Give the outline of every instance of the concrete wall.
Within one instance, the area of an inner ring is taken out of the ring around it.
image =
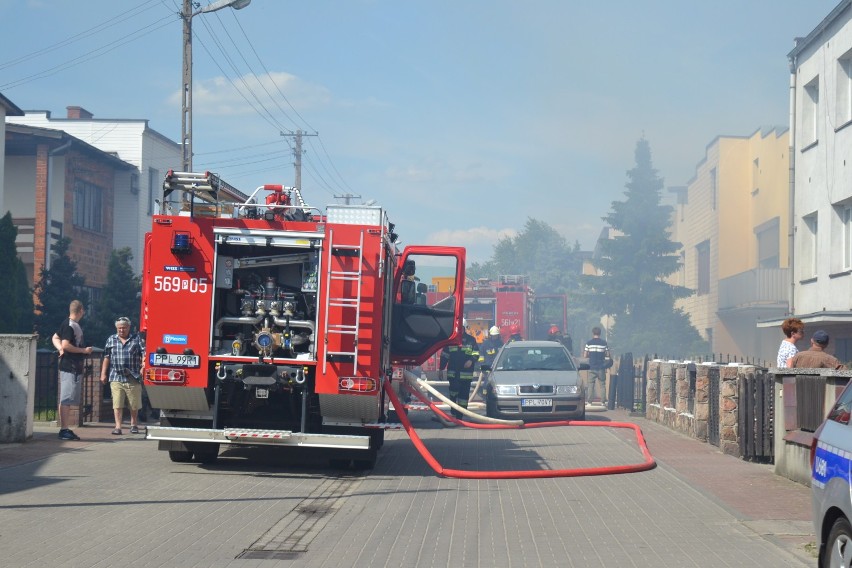
[[[20,443],[33,436],[33,408],[35,395],[36,351],[37,335],[7,335],[0,335],[0,443]]]
[[[799,377],[805,380],[825,379],[823,406],[816,411],[820,417],[825,417],[832,408],[843,389],[852,376],[852,371],[837,371],[826,369],[775,369],[775,412],[774,421],[776,426],[773,433],[775,453],[775,473],[806,485],[810,485],[811,477],[810,448],[813,437],[810,431],[801,429],[797,419],[797,407],[799,402],[796,398],[795,380]]]

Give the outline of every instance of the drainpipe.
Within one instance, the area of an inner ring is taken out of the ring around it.
[[[790,276],[790,295],[788,304],[790,315],[795,315],[795,259],[794,248],[795,242],[794,238],[795,232],[795,173],[796,121],[796,83],[797,57],[793,56],[789,59],[790,73],[789,140],[788,156],[789,160],[789,170],[788,235],[788,264]]]
[[[48,152],[47,174],[45,204],[46,225],[45,256],[45,268],[49,270],[51,261],[51,229],[52,225],[50,205],[51,183],[53,158],[61,153],[66,151],[72,144],[73,140],[69,139],[67,142]]]

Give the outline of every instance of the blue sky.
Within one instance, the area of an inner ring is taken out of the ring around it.
[[[570,241],[591,249],[613,200],[621,200],[638,138],[648,138],[655,166],[667,185],[683,185],[690,179],[707,146],[717,135],[749,135],[764,126],[787,126],[789,73],[786,56],[797,36],[806,36],[837,4],[839,0],[591,1],[555,0],[311,0],[254,0],[243,11],[226,10],[194,17],[194,166],[217,172],[228,182],[249,192],[263,183],[294,184],[293,157],[281,130],[319,132],[319,137],[304,137],[303,193],[310,204],[321,207],[347,192],[384,205],[404,244],[455,244],[467,246],[471,260],[487,260],[497,239],[521,230],[529,217],[549,223]],[[178,0],[0,0],[0,92],[24,110],[45,110],[64,118],[66,105],[81,105],[99,118],[149,119],[149,126],[174,140],[180,139],[181,31]]]

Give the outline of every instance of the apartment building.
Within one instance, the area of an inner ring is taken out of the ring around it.
[[[737,357],[758,357],[773,362],[781,336],[778,326],[757,329],[758,321],[786,316],[790,286],[788,261],[789,191],[789,134],[787,129],[768,128],[759,130],[749,136],[719,136],[707,146],[704,159],[697,165],[695,176],[684,186],[668,188],[677,198],[672,223],[672,240],[682,243],[680,271],[671,278],[671,283],[685,286],[695,291],[692,296],[678,301],[676,305],[689,314],[692,324],[710,344],[712,351]]]
[[[790,70],[792,160],[794,164],[793,209],[794,252],[792,270],[793,302],[790,310],[806,323],[806,335],[822,327],[830,334],[835,355],[843,361],[852,361],[852,0],[844,0],[806,37],[797,39],[795,47],[788,55]]]

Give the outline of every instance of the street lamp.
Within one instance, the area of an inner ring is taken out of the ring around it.
[[[191,0],[184,0],[180,16],[183,21],[183,53],[182,136],[181,141],[183,156],[183,172],[192,171],[192,35],[191,22],[193,17],[203,13],[213,12],[228,7],[238,10],[243,8],[250,4],[251,0],[219,0],[199,9],[200,4]]]

